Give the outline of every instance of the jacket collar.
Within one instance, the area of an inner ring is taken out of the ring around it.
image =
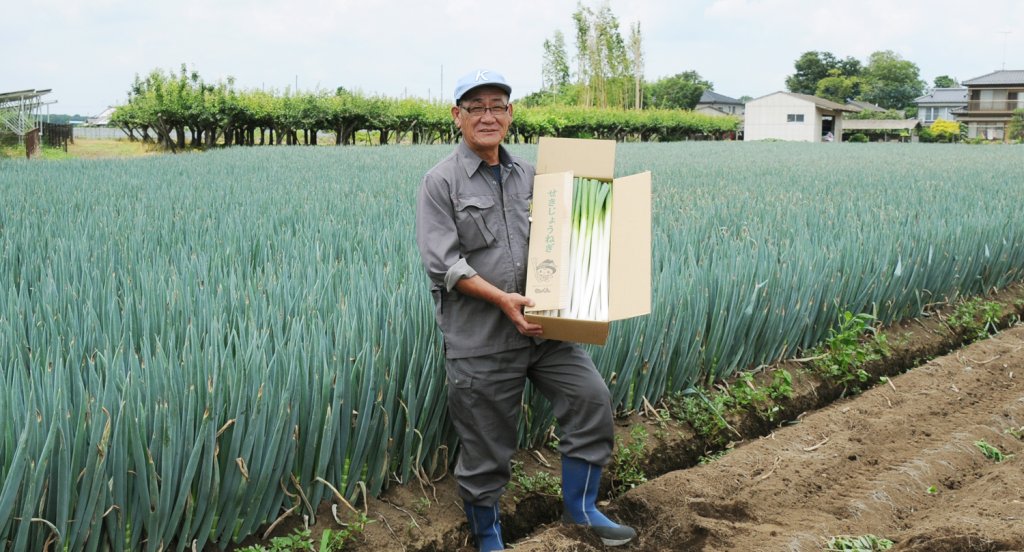
[[[456,156],[459,164],[466,171],[467,177],[470,177],[476,172],[484,162],[463,140],[459,142],[456,152]],[[499,164],[506,167],[512,163],[512,158],[503,145],[499,145]]]

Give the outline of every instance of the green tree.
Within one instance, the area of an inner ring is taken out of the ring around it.
[[[629,60],[633,71],[634,91],[634,101],[633,105],[635,109],[641,109],[643,106],[643,82],[644,60],[640,22],[636,21],[630,28],[629,49]]]
[[[813,95],[841,103],[861,97],[869,87],[865,80],[860,77],[843,75],[839,69],[833,69],[828,76],[820,80]]]
[[[860,62],[856,58],[848,57],[841,60],[829,52],[808,51],[801,55],[794,64],[796,72],[786,78],[786,87],[791,92],[814,95],[817,90],[819,81],[834,75],[832,71],[838,71],[838,76],[854,77],[860,76],[862,69]]]
[[[573,17],[576,29],[577,65],[576,83],[581,87],[581,102],[584,107],[630,107],[635,97],[635,86],[633,61],[620,32],[618,19],[612,12],[606,1],[595,10],[579,3]],[[635,38],[639,40],[639,27]]]
[[[1013,112],[1011,120],[1008,125],[1008,140],[1019,141],[1024,140],[1024,109],[1018,109]]]
[[[960,86],[956,79],[947,75],[942,75],[934,78],[934,88],[954,88]]]
[[[564,34],[558,29],[552,39],[546,39],[543,44],[544,53],[542,66],[543,88],[555,93],[559,92],[562,87],[570,84],[570,71],[568,55],[566,49]]]
[[[860,98],[886,108],[902,109],[912,104],[914,99],[923,94],[926,83],[920,79],[919,70],[916,64],[904,59],[898,54],[890,50],[872,52],[863,74],[870,87]]]
[[[648,85],[645,91],[644,105],[651,108],[668,109],[693,109],[704,92],[713,88],[713,84],[705,80],[695,71],[686,71],[672,76],[662,78]]]

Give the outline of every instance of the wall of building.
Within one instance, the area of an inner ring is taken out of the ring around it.
[[[751,141],[769,139],[815,142],[820,142],[821,120],[813,103],[781,93],[767,96],[748,102],[745,107],[744,141]],[[790,121],[791,116],[802,116],[803,121]]]
[[[918,118],[925,125],[931,125],[935,120],[940,119],[951,121],[956,119],[950,110],[954,108],[950,106],[919,106]]]

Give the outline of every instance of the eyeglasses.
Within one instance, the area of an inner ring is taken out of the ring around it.
[[[483,116],[486,111],[496,118],[508,113],[509,105],[505,104],[506,105],[492,106],[488,107],[482,106],[465,107],[460,105],[460,108],[466,111],[474,118],[479,118]]]

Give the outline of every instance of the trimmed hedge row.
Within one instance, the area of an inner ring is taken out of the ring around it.
[[[191,146],[279,144],[316,144],[320,132],[332,133],[336,145],[355,144],[359,136],[378,144],[401,143],[452,143],[458,140],[458,131],[452,122],[449,104],[422,100],[369,97],[340,90],[336,93],[281,93],[261,91],[236,91],[230,83],[206,84],[195,74],[168,75],[155,70],[144,80],[137,78],[129,95],[129,102],[116,110],[111,122],[123,129],[132,139],[155,140],[172,149],[185,147],[191,134]],[[509,138],[511,142],[532,143],[541,136],[579,137],[639,141],[670,141],[690,139],[715,139],[732,137],[739,126],[739,119],[732,117],[715,117],[682,110],[650,110],[636,111],[558,106],[520,107],[516,108]]]

